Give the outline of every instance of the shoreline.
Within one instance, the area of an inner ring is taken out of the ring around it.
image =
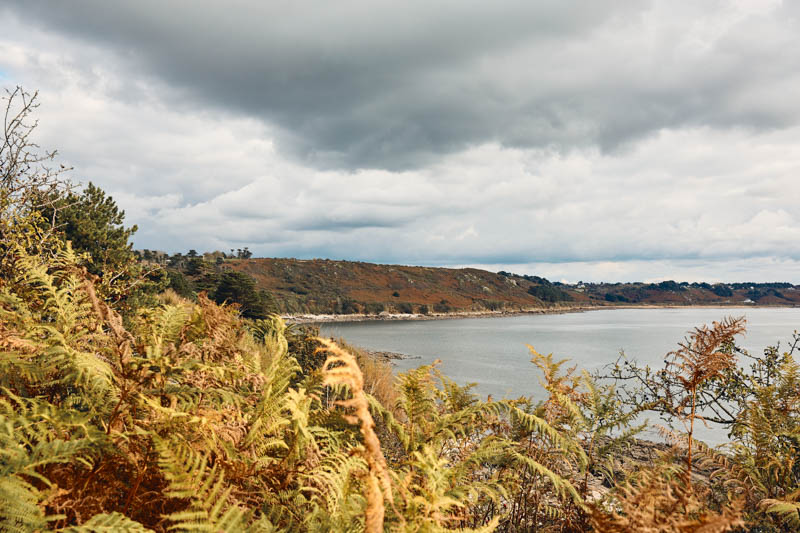
[[[725,308],[748,309],[795,309],[800,307],[795,305],[758,305],[738,303],[725,304],[721,303],[703,305],[651,304],[629,305],[582,305],[495,311],[467,311],[444,313],[434,313],[426,314],[412,313],[408,314],[383,312],[377,315],[363,314],[285,314],[280,317],[288,324],[320,324],[327,323],[350,322],[413,321],[442,320],[478,318],[493,318],[534,315],[577,313],[589,311],[627,309],[721,309]]]

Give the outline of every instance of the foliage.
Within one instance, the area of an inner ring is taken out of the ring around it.
[[[0,151],[3,186],[0,201],[0,529],[4,531],[401,531],[657,531],[796,530],[800,521],[800,367],[793,357],[800,340],[797,333],[787,352],[771,346],[758,358],[735,347],[734,337],[745,329],[741,318],[696,328],[665,360],[664,369],[654,370],[623,359],[611,371],[616,383],[593,377],[531,348],[531,362],[541,370],[544,399],[484,400],[429,365],[393,377],[390,368],[364,353],[319,337],[315,329],[286,326],[248,275],[227,269],[226,254],[172,256],[171,265],[193,272],[192,279],[172,275],[173,290],[157,295],[139,289],[148,282],[143,270],[131,270],[130,232],[113,200],[92,185],[80,196],[46,166],[55,153],[36,155],[29,118],[36,99],[18,88],[7,96],[5,143]],[[675,445],[651,464],[620,469],[619,459],[642,427],[633,422],[647,408],[685,426],[686,433],[670,435]],[[728,425],[732,442],[717,451],[694,439],[694,423],[708,419]],[[520,282],[556,295],[564,290],[542,278],[501,273],[501,288]],[[481,303],[492,289],[472,270],[457,280],[463,286],[477,287]],[[341,309],[362,309],[362,305],[340,292],[333,299]],[[670,282],[659,290],[684,293],[690,285]],[[316,281],[298,276],[291,284],[298,292]],[[141,254],[146,265],[166,261],[160,254]],[[246,261],[251,253],[245,247],[232,261]],[[443,296],[433,310],[452,307]],[[774,284],[753,289],[769,291],[785,287]],[[736,364],[740,355],[750,368]]]
[[[711,474],[708,479],[709,492],[705,500],[707,507],[724,506],[740,508],[747,527],[765,531],[791,531],[796,525],[798,487],[800,483],[800,395],[800,367],[794,357],[800,338],[796,332],[787,351],[781,352],[777,346],[767,348],[762,357],[755,357],[734,346],[733,336],[743,331],[743,320],[729,318],[708,328],[697,328],[686,342],[666,358],[664,369],[659,371],[642,368],[629,360],[615,366],[613,373],[622,385],[619,397],[624,404],[638,402],[644,408],[656,411],[669,421],[681,421],[688,433],[674,437],[687,463],[686,478],[691,476],[694,444],[699,465]],[[730,441],[717,450],[713,450],[693,439],[694,420],[712,420],[728,427]],[[748,369],[735,363],[737,354],[750,361]],[[638,387],[631,387],[629,383],[638,383]]]
[[[73,191],[63,194],[58,192],[42,193],[38,211],[42,218],[51,222],[58,237],[71,243],[73,249],[85,258],[81,263],[89,273],[98,278],[98,287],[104,298],[113,301],[126,316],[132,314],[136,308],[153,303],[157,294],[166,288],[169,282],[165,273],[160,267],[138,263],[129,239],[137,230],[136,226],[124,227],[125,212],[119,209],[114,200],[98,187],[91,183],[79,194]]]
[[[171,269],[166,270],[168,284],[168,288],[173,290],[182,297],[188,298],[192,297],[195,293],[193,289],[193,285],[184,274],[179,271]]]
[[[528,289],[528,293],[543,301],[552,303],[564,301],[570,301],[573,299],[567,292],[552,285],[533,285]]]
[[[80,195],[73,192],[75,186],[63,176],[69,169],[55,163],[56,151],[42,151],[32,138],[38,123],[31,117],[39,106],[37,93],[30,94],[20,87],[6,91],[3,128],[0,143],[0,272],[4,277],[13,274],[18,249],[47,261],[53,257],[64,239],[72,241],[73,249],[81,255],[80,261],[95,275],[102,279],[100,289],[104,297],[118,301],[127,300],[125,304],[129,310],[143,303],[147,296],[160,291],[165,285],[160,272],[142,269],[135,261],[128,239],[136,229],[123,227],[124,214],[104,192],[91,184]]]
[[[393,393],[387,393],[387,373],[369,369],[362,356],[315,337],[313,331],[293,331],[276,318],[245,322],[233,308],[220,306],[201,295],[194,304],[175,295],[159,305],[142,308],[125,328],[119,315],[101,299],[74,251],[66,244],[48,265],[17,248],[16,272],[0,290],[0,421],[4,470],[0,474],[0,519],[5,529],[51,528],[77,531],[90,529],[272,531],[501,529],[505,531],[544,531],[625,530],[651,520],[652,531],[724,530],[740,523],[741,517],[791,524],[797,497],[797,401],[798,367],[788,353],[755,392],[734,433],[737,439],[726,460],[728,465],[704,490],[690,481],[689,468],[667,462],[620,478],[615,460],[639,430],[614,385],[601,382],[531,348],[532,362],[541,369],[546,398],[537,404],[528,399],[482,401],[428,365],[399,376]],[[688,394],[728,372],[727,340],[742,327],[740,321],[728,320],[711,328],[699,328],[673,354],[674,378]],[[684,394],[671,413],[692,413]],[[599,497],[594,482],[599,478],[614,489]],[[698,461],[716,455],[698,443]],[[728,487],[730,496],[713,495],[717,486]],[[655,514],[637,512],[648,500]],[[307,361],[301,368],[293,354]]]
[[[618,487],[612,505],[605,508],[600,505],[593,505],[590,522],[594,530],[611,533],[642,532],[654,533],[659,532],[702,532],[714,533],[727,531],[744,524],[740,514],[740,505],[727,507],[719,513],[709,510],[702,496],[692,489],[691,485],[680,479],[663,466],[642,469],[632,480]]]
[[[138,229],[136,225],[124,227],[125,212],[119,209],[114,200],[98,187],[90,183],[80,194],[71,191],[65,195],[56,195],[48,198],[47,205],[39,211],[46,220],[52,220],[65,239],[70,241],[74,250],[88,253],[91,257],[91,262],[86,266],[90,273],[100,276],[105,272],[119,272],[135,259],[130,238]]]
[[[736,364],[734,337],[744,331],[744,320],[729,318],[709,328],[705,326],[698,328],[680,345],[678,350],[666,355],[663,368],[658,370],[641,366],[623,354],[611,367],[609,376],[622,385],[619,390],[623,402],[631,407],[638,406],[655,411],[668,421],[688,420],[692,410],[705,420],[730,426],[736,421],[736,404],[748,399],[754,389],[749,385],[757,382],[759,374],[774,366],[763,360],[757,360],[750,374]]]
[[[272,312],[278,311],[271,307],[271,303],[265,291],[259,291],[256,286],[255,281],[249,276],[243,273],[233,272],[225,272],[219,277],[219,281],[213,293],[216,303],[236,303],[240,305],[241,312],[244,317],[257,319],[266,318]]]
[[[484,516],[486,507],[504,496],[500,475],[515,476],[514,463],[538,470],[559,498],[575,498],[569,482],[531,457],[511,439],[510,422],[566,450],[572,449],[543,421],[508,402],[479,402],[464,389],[439,376],[443,388],[434,387],[425,368],[407,375],[399,386],[397,418],[366,394],[362,374],[351,355],[325,341],[319,341],[331,355],[321,370],[302,376],[290,353],[285,328],[279,318],[245,324],[233,309],[220,307],[201,295],[196,304],[180,301],[141,309],[127,328],[114,310],[98,297],[91,276],[81,267],[78,257],[67,244],[48,266],[18,249],[18,271],[0,290],[2,393],[0,414],[6,465],[0,486],[9,497],[0,500],[0,519],[5,529],[37,527],[74,528],[124,527],[130,530],[325,530],[342,527],[373,530],[384,522],[378,509],[383,505],[386,525],[404,530],[496,525],[502,518],[501,508]],[[403,443],[390,469],[382,454],[370,411],[379,415],[379,424]],[[496,420],[498,431],[487,435],[484,416]],[[346,422],[357,422],[358,432]]]

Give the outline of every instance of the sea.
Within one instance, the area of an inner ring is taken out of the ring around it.
[[[667,353],[678,348],[679,343],[696,327],[729,317],[745,316],[748,331],[737,339],[737,345],[759,355],[769,345],[787,346],[795,330],[800,330],[800,308],[658,308],[608,309],[558,314],[529,314],[513,316],[410,321],[325,322],[321,327],[321,335],[337,338],[369,350],[401,353],[410,357],[394,362],[396,373],[439,360],[442,372],[459,384],[475,383],[474,392],[483,398],[490,394],[496,399],[529,396],[538,399],[544,397],[540,372],[530,361],[529,345],[542,354],[552,353],[556,360],[568,359],[566,366],[577,366],[577,370],[598,371],[615,362],[622,353],[643,365],[660,368]],[[726,438],[716,427],[701,431],[710,444],[723,443]]]

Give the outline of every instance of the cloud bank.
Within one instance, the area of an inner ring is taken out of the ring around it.
[[[555,279],[622,279],[800,280],[800,101],[792,97],[800,88],[800,8],[789,2],[455,2],[219,3],[141,1],[113,7],[85,0],[62,5],[35,1],[7,2],[0,15],[7,33],[0,38],[0,82],[41,89],[40,144],[58,148],[82,181],[93,181],[110,192],[140,229],[136,246],[174,250],[250,247],[259,255],[338,258],[433,265],[474,265],[546,274]]]

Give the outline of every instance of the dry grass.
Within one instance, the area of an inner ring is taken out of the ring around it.
[[[189,300],[181,296],[171,288],[167,288],[165,291],[158,295],[158,303],[164,305],[181,305],[190,304]]]

